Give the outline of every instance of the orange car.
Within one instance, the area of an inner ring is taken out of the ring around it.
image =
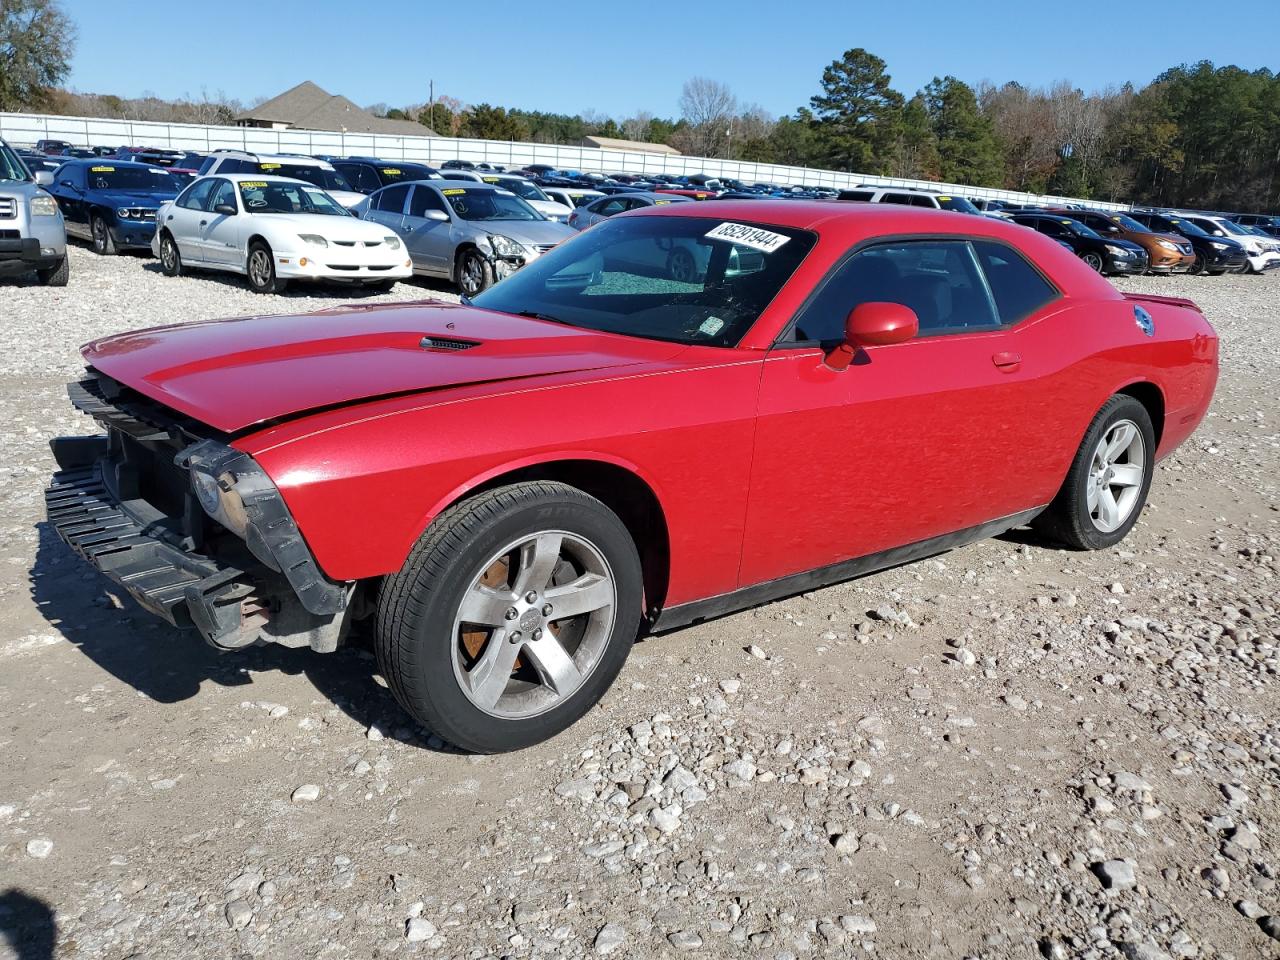
[[[1148,252],[1150,259],[1149,273],[1184,273],[1189,271],[1195,262],[1195,252],[1190,242],[1181,236],[1154,233],[1144,225],[1122,213],[1111,211],[1105,212],[1074,210],[1065,214],[1088,226],[1102,236],[1127,240],[1140,245]]]

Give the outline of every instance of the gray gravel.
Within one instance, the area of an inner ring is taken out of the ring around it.
[[[1096,555],[1058,552],[1016,535],[640,643],[603,704],[562,738],[513,756],[462,757],[407,722],[363,651],[326,656],[268,648],[222,657],[121,603],[43,531],[38,505],[50,432],[85,426],[67,410],[61,382],[78,370],[74,346],[87,338],[155,322],[312,307],[335,297],[258,298],[222,279],[166,280],[138,257],[103,261],[76,249],[66,291],[0,286],[10,348],[1,358],[6,405],[0,650],[0,929],[56,940],[60,955],[109,960],[244,956],[636,957],[1245,958],[1273,956],[1280,931],[1277,782],[1280,777],[1280,616],[1276,605],[1280,525],[1280,277],[1125,279],[1124,288],[1197,298],[1224,338],[1224,374],[1210,419],[1181,451],[1160,466],[1145,518],[1120,548]],[[401,285],[391,297],[443,296],[434,288]],[[28,957],[0,936],[0,958]]]

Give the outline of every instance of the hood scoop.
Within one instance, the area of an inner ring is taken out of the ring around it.
[[[480,342],[455,338],[439,336],[432,336],[428,335],[421,338],[419,345],[424,350],[451,352],[460,351],[479,346]]]

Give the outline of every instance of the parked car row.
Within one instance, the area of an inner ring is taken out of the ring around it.
[[[627,210],[706,199],[821,199],[914,206],[1007,220],[1052,237],[1103,274],[1264,272],[1280,265],[1280,218],[1258,214],[1224,215],[1140,209],[1131,214],[1087,209],[1077,203],[1041,206],[972,198],[936,191],[866,185],[840,191],[800,184],[789,187],[702,175],[593,173],[536,164],[510,172],[498,165],[451,159],[439,165],[369,156],[338,156],[220,150],[202,154],[153,147],[75,148],[63,141],[40,141],[37,153],[20,153],[22,163],[46,176],[67,232],[90,242],[100,255],[132,248],[150,248],[169,272],[197,269],[234,269],[246,275],[252,288],[269,293],[296,279],[340,279],[378,286],[394,283],[406,266],[298,248],[293,235],[274,244],[269,236],[242,233],[240,227],[284,216],[322,224],[305,243],[338,247],[351,238],[331,236],[335,209],[392,231],[377,242],[389,253],[391,235],[402,244],[409,272],[446,279],[471,297],[539,256],[566,237]],[[687,277],[698,265],[674,249],[655,259],[658,272],[670,278]],[[248,203],[237,183],[267,183]],[[225,186],[188,190],[212,177],[223,177]],[[307,184],[311,189],[283,188],[280,180]],[[254,242],[268,250],[252,264]],[[191,208],[205,215],[193,220],[183,212]],[[350,240],[368,251],[368,238]]]

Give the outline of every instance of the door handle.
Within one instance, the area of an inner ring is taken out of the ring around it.
[[[1003,372],[1009,373],[1017,370],[1020,366],[1022,358],[1020,354],[1006,351],[993,354],[992,359],[993,364]]]

